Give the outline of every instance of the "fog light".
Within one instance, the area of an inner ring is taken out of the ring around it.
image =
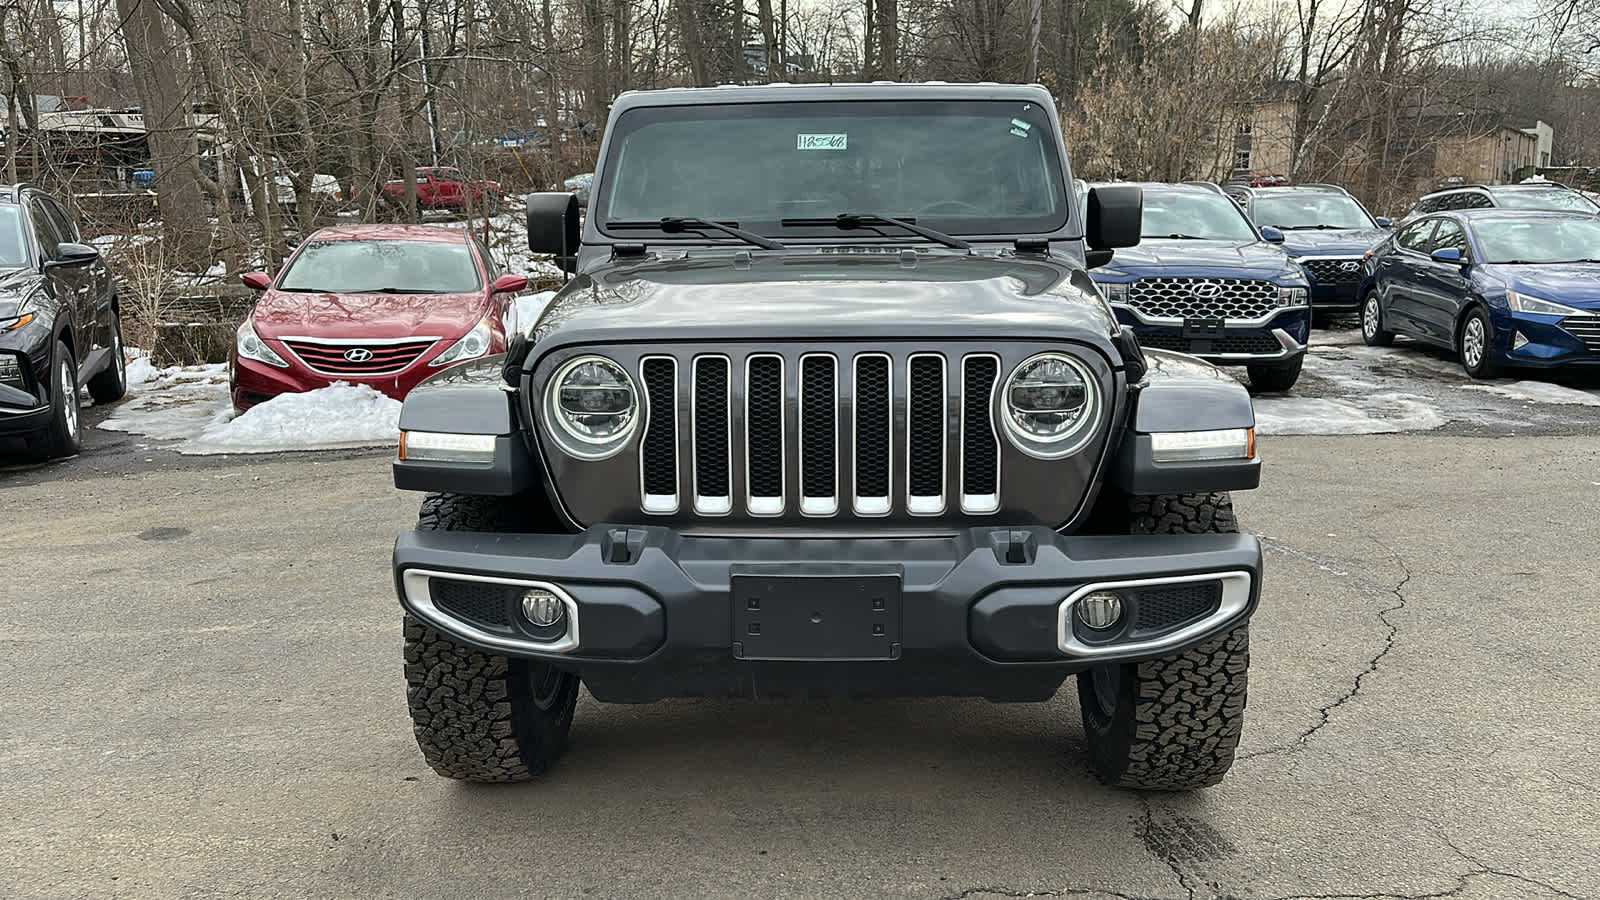
[[[541,628],[555,625],[563,619],[564,611],[562,599],[552,591],[540,588],[531,588],[524,593],[521,604],[524,616],[534,625]]]
[[[1080,598],[1075,604],[1078,617],[1083,624],[1092,629],[1103,630],[1111,628],[1119,622],[1122,614],[1122,601],[1118,594],[1107,591],[1097,591]]]
[[[1519,350],[1530,342],[1528,338],[1519,331],[1513,331],[1512,350]]]

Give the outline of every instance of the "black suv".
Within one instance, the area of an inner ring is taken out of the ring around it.
[[[527,203],[530,246],[576,273],[533,321],[510,322],[508,352],[450,368],[411,391],[403,406],[396,486],[426,492],[417,529],[397,539],[393,575],[403,608],[408,699],[416,738],[430,766],[448,778],[519,781],[544,771],[564,749],[580,680],[600,702],[638,703],[679,696],[981,696],[1004,701],[1048,701],[1075,674],[1093,771],[1116,785],[1181,790],[1218,782],[1230,767],[1243,724],[1250,620],[1260,592],[1262,557],[1257,539],[1237,533],[1228,491],[1258,484],[1251,401],[1241,385],[1198,359],[1139,348],[1085,272],[1139,239],[1141,189],[1114,185],[1091,191],[1079,212],[1053,98],[1040,86],[877,84],[681,89],[620,95],[603,140],[585,221],[570,193],[534,194]]]
[[[1239,203],[1256,226],[1276,228],[1285,235],[1281,248],[1304,269],[1311,283],[1311,306],[1314,319],[1320,324],[1332,313],[1352,313],[1360,309],[1359,291],[1364,253],[1388,235],[1389,219],[1372,216],[1356,198],[1342,187],[1326,184],[1305,184],[1289,186],[1253,187],[1229,184],[1226,192]]]
[[[1460,185],[1432,192],[1421,197],[1413,208],[1399,223],[1405,223],[1423,215],[1445,211],[1487,208],[1501,208],[1583,212],[1600,215],[1600,206],[1581,192],[1554,182],[1535,182],[1533,183],[1497,185]]]
[[[80,441],[77,392],[84,383],[97,404],[120,400],[126,388],[116,285],[98,250],[83,242],[78,225],[62,204],[34,186],[0,186],[0,448],[10,439],[23,439],[33,455],[49,458],[76,454]]]

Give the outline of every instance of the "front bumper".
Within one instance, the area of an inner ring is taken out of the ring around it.
[[[1533,367],[1588,367],[1600,365],[1600,314],[1589,313],[1564,317],[1525,313],[1510,313],[1502,318],[1496,316],[1494,342],[1495,353],[1505,365]]]
[[[5,355],[7,364],[0,369],[21,381],[0,381],[0,436],[7,437],[25,436],[49,426],[52,412],[48,390],[48,354],[43,352],[45,332],[41,328],[38,334],[13,334],[0,341],[0,353]]]
[[[315,372],[293,360],[287,369],[240,357],[230,354],[230,393],[234,409],[241,412],[282,394],[301,393],[329,386],[335,382],[366,385],[392,398],[403,400],[407,393],[425,378],[442,370],[420,361],[404,371],[395,374],[370,377],[346,374],[334,375]],[[281,355],[286,351],[280,346],[274,348]]]
[[[1215,364],[1248,364],[1289,360],[1306,352],[1310,328],[1310,313],[1307,307],[1285,308],[1263,321],[1240,322],[1226,319],[1221,335],[1198,336],[1182,322],[1164,319],[1148,320],[1130,307],[1117,306],[1113,308],[1119,321],[1133,328],[1141,346],[1186,353]]]
[[[1068,675],[1092,666],[1166,656],[1247,620],[1258,601],[1262,556],[1255,537],[1231,534],[1068,538],[1042,527],[968,529],[947,536],[907,538],[755,538],[691,536],[662,527],[598,526],[578,535],[409,532],[399,537],[393,554],[397,589],[404,608],[459,641],[492,652],[544,660],[579,673],[593,695],[607,702],[645,702],[672,696],[982,696],[997,700],[1048,700]],[[1117,626],[1095,633],[1072,613],[1079,597],[1103,588],[1123,596],[1124,616]],[[567,612],[556,630],[538,628],[521,616],[520,597],[530,586],[555,591]]]

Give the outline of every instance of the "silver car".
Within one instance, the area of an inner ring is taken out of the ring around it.
[[[584,173],[569,177],[563,183],[563,189],[575,195],[581,208],[587,208],[589,200],[590,191],[594,173]]]

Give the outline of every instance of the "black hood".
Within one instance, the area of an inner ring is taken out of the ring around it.
[[[1076,338],[1107,347],[1116,321],[1083,270],[1050,259],[935,253],[773,254],[700,256],[607,265],[576,277],[550,301],[533,330],[539,352],[559,345],[678,341],[759,340],[825,341],[870,338]]]

